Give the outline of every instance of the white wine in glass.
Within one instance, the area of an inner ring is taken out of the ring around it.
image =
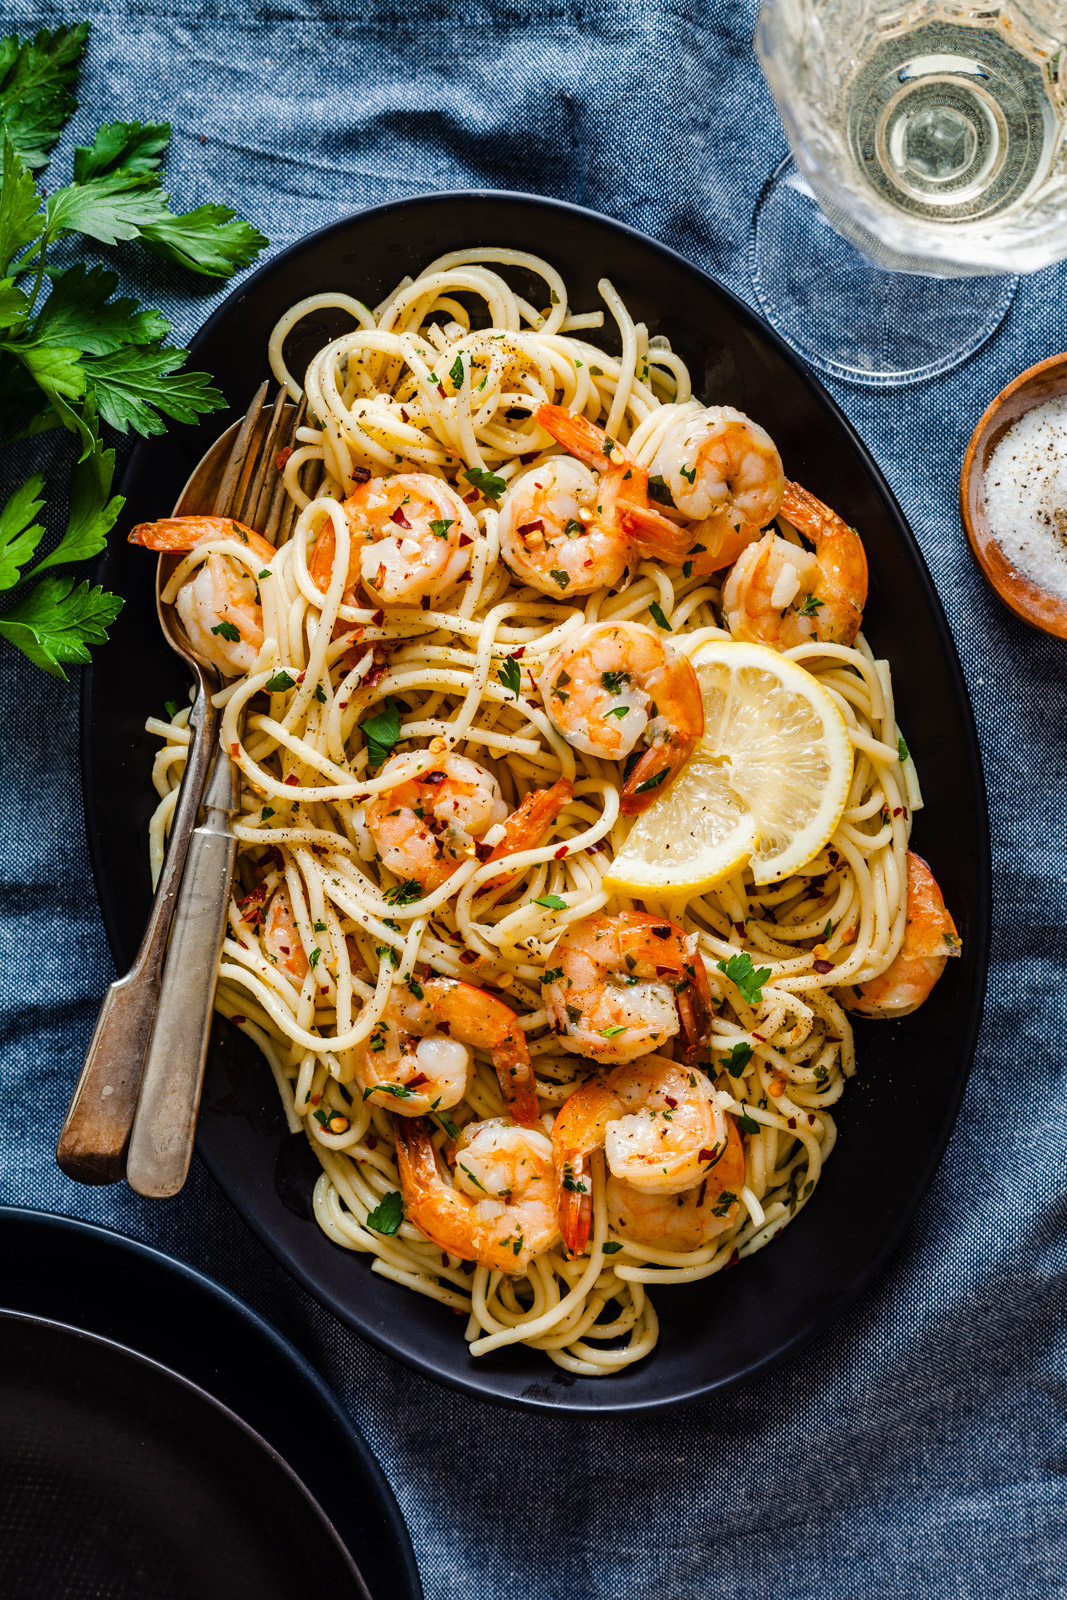
[[[754,239],[756,290],[778,310],[772,321],[788,321],[785,286],[767,253],[795,246],[829,248],[820,312],[827,316],[838,292],[846,318],[850,299],[860,315],[882,306],[908,324],[917,316],[916,349],[907,350],[913,329],[901,326],[898,351],[889,351],[891,329],[881,329],[881,350],[812,353],[825,369],[871,381],[901,381],[945,370],[971,352],[997,326],[1010,301],[1013,284],[1002,275],[1038,269],[1067,255],[1067,5],[1055,0],[1015,0],[969,5],[943,0],[762,0],[755,47],[785,126],[795,161],[779,169],[757,207]],[[801,217],[814,198],[835,229],[864,253],[854,262],[828,243],[815,216]],[[923,290],[879,283],[895,273],[925,274]],[[931,286],[932,278],[970,279],[969,284]],[[858,294],[865,269],[873,274],[866,295]]]

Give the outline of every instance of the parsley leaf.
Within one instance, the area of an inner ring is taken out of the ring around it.
[[[668,770],[663,768],[636,786],[636,793],[645,793],[658,787],[666,781],[668,774]]]
[[[63,663],[85,663],[89,658],[89,646],[105,642],[107,628],[119,613],[123,603],[121,599],[83,581],[76,585],[73,576],[44,578],[0,618],[0,634],[14,644],[36,664],[52,675],[64,679]]]
[[[816,617],[819,610],[824,606],[825,602],[809,593],[806,598],[803,605],[798,608],[798,614],[807,617]]]
[[[392,699],[387,699],[381,712],[377,716],[367,718],[359,725],[367,740],[368,760],[371,766],[379,766],[384,762],[395,745],[402,738],[402,732],[399,711]]]
[[[623,1246],[621,1242],[614,1240],[606,1240],[602,1247],[603,1254],[612,1254],[617,1253],[622,1250]]]
[[[418,880],[410,879],[384,890],[384,897],[389,904],[396,905],[406,905],[422,899],[424,890]]]
[[[375,1208],[367,1213],[366,1226],[385,1236],[392,1236],[397,1233],[404,1218],[403,1200],[400,1191],[391,1191],[386,1194]]]
[[[0,591],[10,589],[18,582],[20,569],[33,555],[44,532],[44,526],[34,520],[42,508],[43,476],[36,474],[12,494],[0,513]]]
[[[746,1041],[740,1041],[734,1045],[725,1057],[725,1064],[731,1076],[738,1077],[743,1073],[753,1055],[753,1049]]]
[[[465,470],[463,474],[464,478],[474,486],[479,489],[486,499],[496,500],[502,495],[506,487],[506,480],[499,476],[485,469],[475,467]]]
[[[567,902],[559,896],[554,894],[548,894],[535,898],[533,903],[554,910],[562,910],[567,908]]]
[[[90,25],[86,22],[72,26],[61,26],[53,32],[41,28],[30,42],[11,35],[0,40],[0,127],[28,168],[43,166],[77,104],[73,94]]]
[[[464,369],[461,355],[458,355],[449,371],[449,377],[455,389],[458,390],[462,386],[464,379]]]
[[[223,620],[209,631],[214,635],[220,636],[225,640],[232,643],[239,643],[241,638],[240,630],[233,624],[227,620]]]
[[[447,537],[449,528],[453,525],[454,519],[435,519],[430,522],[431,530],[435,537],[443,539]]]
[[[105,546],[108,533],[115,522],[124,503],[120,496],[110,497],[115,459],[114,450],[103,450],[98,444],[72,471],[70,482],[70,506],[67,527],[58,545],[38,563],[34,570],[34,576],[47,568],[64,563],[89,559],[97,555]]]
[[[273,674],[266,681],[264,685],[265,690],[272,693],[285,692],[295,687],[295,681],[289,673],[282,669]]]
[[[85,375],[98,396],[101,416],[119,431],[125,433],[131,428],[143,436],[164,433],[166,429],[160,414],[185,423],[195,422],[199,414],[225,405],[221,392],[211,386],[205,373],[176,373],[189,352],[169,347],[157,351],[128,345],[102,357],[85,357]]]
[[[212,202],[183,214],[165,213],[140,230],[140,240],[151,252],[201,275],[228,279],[237,270],[249,264],[268,243],[267,238],[251,224],[238,218],[232,208]]]
[[[667,631],[673,631],[672,627],[661,607],[657,601],[652,601],[649,607],[650,612],[654,620],[659,627]]]
[[[762,987],[772,975],[771,969],[765,967],[754,969],[750,956],[746,951],[729,958],[729,961],[719,961],[716,966],[736,985],[745,1001],[751,1005],[758,1005],[762,999]]]
[[[905,762],[909,756],[909,750],[903,736],[898,736],[898,757],[901,763]]]
[[[563,569],[550,569],[550,575],[554,582],[562,589],[566,589],[569,584],[569,575]]]
[[[518,698],[521,685],[521,671],[517,662],[511,655],[504,659],[503,666],[497,670],[498,680]]]
[[[740,1132],[747,1135],[755,1134],[761,1132],[761,1124],[743,1111],[735,1115],[735,1119]]]
[[[91,146],[77,146],[74,153],[74,178],[76,183],[84,183],[96,177],[108,175],[118,168],[133,172],[154,171],[160,164],[171,136],[170,123],[150,124],[114,122],[102,125],[97,131]]]
[[[648,478],[648,498],[657,503],[673,507],[674,503],[670,490],[662,476],[656,475]]]

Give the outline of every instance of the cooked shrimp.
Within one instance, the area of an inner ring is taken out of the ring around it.
[[[514,1013],[503,1002],[470,984],[442,978],[408,979],[406,989],[395,984],[381,1019],[356,1059],[356,1075],[371,1099],[408,1118],[451,1107],[464,1098],[470,1086],[472,1067],[471,1049],[477,1047],[489,1053],[508,1112],[521,1124],[532,1125],[539,1115],[535,1080],[527,1043]]]
[[[449,484],[422,472],[370,479],[358,487],[343,504],[350,526],[350,553],[344,600],[350,604],[360,583],[377,605],[413,605],[425,598],[439,598],[455,587],[469,567],[472,546],[478,536],[477,525],[464,502]],[[312,579],[324,594],[329,588],[337,544],[332,521],[327,519],[319,534],[309,566]]]
[[[867,594],[868,573],[864,548],[857,532],[821,502],[794,483],[786,483],[781,513],[816,544],[813,554],[771,533],[742,552],[724,584],[722,595],[725,620],[734,638],[753,640],[784,651],[813,640],[851,645],[859,630]]]
[[[455,1170],[450,1181],[441,1173],[425,1122],[394,1118],[400,1182],[408,1219],[442,1251],[508,1274],[524,1274],[531,1259],[551,1249],[560,1239],[555,1210],[555,1182],[551,1142],[540,1129],[519,1127],[503,1119],[491,1119],[466,1126],[457,1142]]]
[[[428,757],[422,770],[377,793],[365,804],[365,823],[385,867],[403,881],[417,883],[425,893],[433,893],[461,864],[475,853],[476,842],[493,826],[504,821],[508,810],[493,774],[468,758],[450,754],[440,757]],[[385,778],[411,764],[408,756],[394,756],[382,767],[379,777]]]
[[[904,939],[900,951],[883,973],[861,985],[840,988],[835,995],[848,1010],[873,1018],[895,1019],[908,1015],[922,1005],[941,976],[948,958],[960,955],[962,946],[954,922],[945,905],[941,891],[928,865],[921,857],[909,851],[907,858],[907,910]]]
[[[599,1061],[622,1063],[651,1052],[681,1031],[687,1060],[706,1044],[711,997],[706,970],[696,947],[696,934],[688,938],[678,925],[644,912],[627,911],[609,915],[593,915],[573,924],[556,944],[551,958],[555,964],[542,978],[545,1002],[559,1034],[565,1035],[576,1050]]]
[[[428,894],[445,882],[463,862],[477,853],[479,860],[493,861],[536,846],[573,793],[569,780],[561,780],[549,789],[532,791],[510,816],[493,775],[471,759],[452,754],[430,759],[422,770],[375,795],[366,805],[362,820],[384,865],[403,881],[416,883]],[[505,820],[505,837],[494,847],[478,844],[487,831]],[[385,778],[408,762],[408,757],[392,757],[380,771]]]
[[[730,565],[780,511],[784,485],[782,462],[775,445],[765,430],[739,411],[722,405],[685,413],[665,432],[649,469],[649,475],[661,478],[678,510],[698,524],[689,529],[693,573],[703,576]]]
[[[251,670],[263,642],[263,621],[256,577],[235,558],[215,551],[182,583],[173,602],[195,653],[213,663],[227,676],[237,676]],[[129,541],[162,553],[188,552],[209,541],[233,539],[248,547],[260,567],[269,566],[277,552],[271,544],[249,527],[232,519],[212,516],[182,516],[139,524],[129,533]]]
[[[692,541],[687,532],[649,507],[646,472],[626,450],[585,417],[554,406],[541,406],[536,420],[578,460],[554,457],[531,468],[511,483],[501,505],[500,534],[503,558],[523,581],[550,595],[579,595],[619,584],[628,565],[645,555],[677,565],[684,560]]]
[[[273,958],[280,970],[300,984],[309,971],[308,960],[298,931],[290,896],[284,882],[275,891],[266,910],[264,921],[263,944],[269,956]]]
[[[705,727],[700,687],[689,658],[678,654],[650,627],[631,622],[589,624],[568,636],[566,643],[545,665],[539,686],[548,714],[565,739],[584,754],[617,761],[630,756],[640,740],[644,744],[643,754],[627,763],[621,793],[621,810],[630,816],[643,811],[683,768]]]
[[[746,1164],[742,1140],[732,1116],[726,1113],[727,1145],[696,1188],[666,1195],[637,1187],[609,1173],[606,1189],[609,1226],[624,1239],[668,1250],[686,1252],[700,1249],[735,1223],[740,1210],[739,1194],[746,1181]]]
[[[704,1073],[655,1056],[641,1062],[617,1067],[602,1077],[588,1078],[563,1104],[552,1125],[552,1145],[559,1188],[559,1219],[563,1239],[569,1249],[580,1254],[588,1242],[592,1213],[588,1156],[603,1146],[610,1173],[641,1194],[676,1195],[698,1187],[715,1169],[729,1149],[729,1119],[721,1108],[714,1086]]]

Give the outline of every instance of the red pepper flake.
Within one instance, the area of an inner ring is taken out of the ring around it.
[[[651,928],[650,932],[655,936],[662,939],[670,938],[672,931],[670,924],[660,926],[656,926]]]
[[[368,468],[357,466],[352,469],[351,475],[353,483],[362,485],[370,480],[371,474]]]
[[[245,1016],[235,1014],[228,1019],[236,1026],[242,1026],[247,1023],[247,1019]]]
[[[479,954],[471,950],[463,950],[459,955],[459,959],[462,964],[469,965],[475,964],[480,960]]]
[[[416,773],[415,780],[418,783],[438,786],[446,781],[447,775],[442,769],[438,768],[420,775]]]
[[[461,533],[458,540],[458,548],[465,548],[472,545],[473,541],[470,536],[466,535],[465,533]]]
[[[813,964],[816,972],[822,975],[829,973],[834,970],[834,963],[824,960],[815,960]]]
[[[762,1036],[755,1032],[752,1033],[752,1038],[760,1042],[766,1042],[766,1036]]]
[[[554,853],[553,859],[558,860],[565,859],[569,853],[569,847],[566,845],[561,845]]]
[[[534,451],[519,455],[519,459],[522,464],[527,465],[537,460],[541,453],[538,449]]]
[[[406,424],[409,420],[408,414],[405,408],[401,406],[400,411],[400,416],[402,421]]]
[[[430,1081],[425,1073],[419,1072],[409,1079],[407,1085],[408,1089],[415,1089]]]
[[[242,920],[253,928],[257,927],[263,918],[263,905],[267,892],[266,883],[261,883],[247,895],[238,899],[237,904]]]
[[[520,536],[525,535],[534,531],[544,532],[544,523],[543,519],[539,519],[523,524],[518,527],[517,531]]]
[[[668,1106],[672,1111],[677,1109],[677,1100],[666,1094],[664,1097]]]
[[[488,861],[492,858],[494,851],[494,847],[483,843],[478,843],[475,847],[475,853],[477,858],[480,863],[484,863]]]
[[[291,773],[284,781],[286,786],[299,786],[299,779],[296,774]]]
[[[390,520],[396,524],[406,529],[410,529],[411,525],[404,513],[402,507],[398,506],[392,514]]]
[[[740,1259],[739,1254],[739,1250],[735,1248],[725,1267],[721,1270],[727,1270],[738,1265]]]
[[[303,683],[306,675],[306,671],[301,671],[298,675],[296,679],[296,683],[299,684]]]
[[[667,966],[657,966],[655,970],[656,976],[662,978],[677,976],[677,969]]]
[[[230,745],[230,753],[232,757],[236,759],[239,755],[240,751],[240,744],[235,742]]]
[[[383,626],[385,619],[385,615],[384,610],[378,609],[372,615],[371,622],[373,626],[378,627]]]
[[[309,1097],[310,1103],[317,1106],[321,1103],[321,1094],[316,1094]]]
[[[511,652],[512,659],[519,660],[524,656],[525,650],[525,646],[520,646]]]
[[[276,468],[279,472],[283,471],[288,461],[294,452],[292,446],[287,446],[277,453],[275,460]]]
[[[697,1160],[701,1162],[710,1162],[714,1160],[716,1152],[708,1147],[702,1147],[698,1152]]]
[[[739,937],[744,937],[745,933],[745,922],[734,922],[733,926]]]
[[[430,596],[427,595],[420,598],[420,606],[423,611],[430,611],[432,602]]]
[[[480,491],[475,490],[463,497],[464,504],[471,505],[476,503],[480,497]]]
[[[788,1125],[791,1129],[795,1129],[797,1125],[795,1117],[788,1117]]]
[[[469,572],[464,572],[457,581],[460,583],[468,583],[473,581],[473,575]]]
[[[372,1133],[368,1132],[364,1141],[368,1149],[375,1150],[379,1142],[376,1136]]]
[[[443,398],[448,398],[447,392],[442,383],[438,382],[437,388],[439,395]]]

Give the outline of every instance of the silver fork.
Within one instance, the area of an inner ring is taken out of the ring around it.
[[[197,844],[196,822],[203,795],[206,802],[205,826],[216,816],[220,797],[232,808],[232,763],[216,760],[219,718],[211,698],[221,685],[216,668],[193,651],[175,611],[161,597],[177,557],[162,555],[157,566],[156,591],[157,611],[165,639],[193,672],[197,691],[189,720],[192,739],[159,883],[142,942],[130,971],[109,987],[57,1145],[57,1162],[68,1175],[84,1183],[110,1183],[122,1178],[127,1147],[149,1062],[160,1058],[153,1029],[160,1006],[181,986],[174,944],[164,975],[164,958],[172,923],[176,933],[183,906],[195,896],[203,926],[202,872],[208,864]],[[268,413],[263,409],[268,386],[265,382],[256,394],[244,419],[221,436],[196,466],[174,509],[174,516],[202,512],[235,517],[280,542],[288,534],[296,508],[286,497],[276,458],[302,421],[303,409],[287,412],[283,390]],[[232,858],[220,904],[224,925]],[[211,982],[206,1014],[209,1025],[215,985]]]

